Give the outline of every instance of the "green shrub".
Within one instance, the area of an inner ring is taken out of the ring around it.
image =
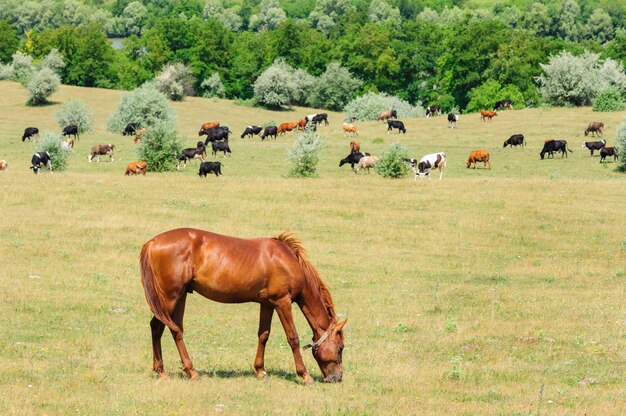
[[[28,103],[34,105],[38,105],[47,103],[47,98],[59,89],[61,83],[60,78],[51,68],[43,68],[33,74],[27,85],[27,88],[29,92],[29,98]]]
[[[278,59],[258,77],[254,83],[254,98],[260,104],[272,107],[279,107],[283,105],[290,105],[294,100],[296,96],[297,86],[293,75],[294,69],[282,59]]]
[[[62,71],[66,65],[63,59],[63,55],[54,47],[48,54],[41,62],[41,68],[48,68],[52,70],[60,76]]]
[[[61,141],[58,135],[50,132],[44,132],[41,136],[39,140],[33,142],[32,147],[34,152],[48,152],[51,160],[53,171],[60,172],[66,169],[70,152],[69,150],[65,150],[61,145]]]
[[[33,64],[33,60],[31,56],[26,55],[19,51],[12,55],[13,60],[11,65],[12,69],[12,79],[20,83],[25,86],[29,83],[32,77],[35,72],[35,68]]]
[[[61,129],[69,125],[74,125],[78,126],[78,132],[81,134],[94,130],[94,117],[93,112],[89,109],[85,103],[77,100],[70,100],[64,104],[62,108],[56,113],[58,124]]]
[[[171,100],[176,101],[180,101],[186,96],[190,96],[194,93],[193,89],[194,79],[189,68],[185,65],[181,63],[173,63],[175,64],[166,65],[158,76],[156,77],[155,82],[157,89],[167,96]]]
[[[399,178],[407,175],[409,168],[403,159],[408,158],[408,151],[401,143],[395,143],[388,148],[381,156],[381,161],[377,163],[375,168],[377,172],[384,177],[395,178]]]
[[[619,153],[618,158],[616,169],[619,172],[626,173],[626,122],[622,122],[618,127],[617,132],[616,143],[616,147]]]
[[[593,111],[600,112],[622,111],[625,108],[624,103],[624,98],[618,89],[614,88],[608,88],[598,94],[593,103]]]
[[[112,132],[122,132],[128,123],[140,123],[142,127],[149,128],[159,123],[165,123],[174,127],[176,120],[175,113],[171,108],[168,100],[163,94],[158,91],[152,83],[147,83],[142,86],[130,92],[123,94],[119,104],[113,115],[109,119],[107,125],[108,130]]]
[[[381,112],[396,109],[399,118],[414,117],[421,117],[425,115],[425,110],[419,105],[415,106],[395,96],[392,96],[385,93],[377,93],[369,92],[350,101],[344,108],[345,116],[345,120],[351,120],[354,118],[361,121],[368,120],[375,120]]]
[[[492,110],[495,103],[500,100],[510,99],[515,107],[524,107],[524,97],[517,87],[512,85],[502,86],[497,80],[489,80],[481,85],[471,90],[468,95],[470,99],[465,111],[469,113],[473,112],[477,112],[481,110]]]
[[[321,108],[337,111],[342,109],[349,101],[362,83],[362,81],[353,77],[348,69],[343,67],[338,62],[334,62],[327,65],[326,71],[312,84],[309,102],[312,107]]]
[[[293,147],[288,150],[288,158],[292,165],[289,175],[293,177],[313,177],[318,175],[316,169],[319,161],[319,155],[324,145],[323,139],[318,133],[311,131],[307,131],[297,136]]]
[[[226,95],[226,91],[224,86],[218,73],[214,72],[210,77],[206,79],[201,83],[201,87],[204,91],[203,96],[206,97],[211,97],[224,98]]]
[[[161,123],[153,125],[143,134],[141,142],[137,149],[137,156],[139,160],[147,162],[148,166],[148,170],[158,172],[169,171],[173,171],[176,166],[175,156],[179,154],[183,147],[182,141],[173,125],[165,123]]]

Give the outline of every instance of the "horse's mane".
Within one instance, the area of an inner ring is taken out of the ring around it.
[[[284,232],[273,238],[286,244],[297,258],[304,272],[306,282],[310,290],[314,295],[318,295],[323,303],[332,321],[336,321],[336,317],[334,308],[334,304],[328,288],[323,281],[315,267],[308,261],[305,250],[302,245],[302,241],[288,232]]]

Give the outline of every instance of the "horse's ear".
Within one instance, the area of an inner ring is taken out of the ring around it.
[[[341,331],[345,324],[346,324],[347,320],[347,319],[344,320],[338,323],[335,327],[335,331],[337,332]]]

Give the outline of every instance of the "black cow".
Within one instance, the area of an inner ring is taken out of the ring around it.
[[[600,140],[602,141],[588,142],[584,142],[581,147],[586,147],[590,150],[592,158],[595,150],[600,150],[605,147],[606,143],[606,140]]]
[[[370,153],[356,152],[352,152],[346,157],[339,162],[339,167],[343,166],[345,164],[350,164],[350,165],[353,171],[354,169],[354,165],[358,163],[362,157],[367,156],[371,156]]]
[[[242,139],[249,135],[251,139],[254,135],[256,135],[260,134],[263,129],[261,126],[251,125],[252,126],[247,126],[245,130],[242,134],[241,137]]]
[[[619,154],[618,155],[618,150],[614,147],[603,147],[600,151],[600,163],[602,163],[606,157],[610,156],[614,156],[614,161],[617,161]]]
[[[223,166],[224,165],[219,162],[202,162],[200,166],[198,175],[206,178],[207,174],[213,172],[217,176],[222,175],[221,170],[221,166]]]
[[[64,136],[68,136],[73,135],[75,139],[79,139],[79,135],[78,126],[76,125],[70,125],[65,127],[64,127],[62,135]]]
[[[27,139],[31,139],[32,137],[36,135],[38,136],[39,135],[39,131],[38,128],[34,127],[27,127],[24,131],[24,133],[22,137],[22,142],[23,142]]]
[[[426,117],[435,116],[441,115],[441,107],[438,105],[434,105],[426,108]]]
[[[327,113],[320,113],[314,115],[311,121],[315,123],[316,125],[322,122],[324,122],[327,127],[329,125]]]
[[[389,120],[387,121],[388,125],[388,134],[395,128],[399,130],[399,134],[402,133],[406,134],[406,130],[404,125],[402,121],[396,120]]]
[[[460,115],[456,115],[452,113],[449,113],[447,117],[448,119],[450,129],[451,128],[455,128],[456,126],[456,122],[460,119]]]
[[[222,142],[212,142],[212,151],[214,156],[217,156],[218,151],[223,151],[225,158],[227,153],[232,153],[229,147],[228,140],[226,140]]]
[[[540,154],[542,160],[544,159],[544,155],[548,152],[548,158],[554,158],[554,152],[562,152],[562,158],[567,156],[567,152],[574,152],[567,147],[567,142],[564,140],[548,140],[544,142],[544,146]]]
[[[127,124],[123,132],[121,133],[125,136],[131,136],[137,133],[135,132],[141,128],[141,127],[140,123],[130,123],[128,124]]]
[[[261,136],[262,141],[263,139],[264,141],[266,137],[272,137],[272,135],[276,141],[277,135],[278,126],[267,126]]]
[[[181,160],[184,164],[185,169],[186,168],[188,160],[193,159],[199,159],[204,163],[204,156],[206,149],[204,143],[199,141],[196,148],[187,148],[182,150],[180,154],[176,155],[177,165],[177,170],[179,170]]]
[[[506,99],[506,100],[497,101],[495,105],[494,106],[493,111],[495,111],[500,110],[505,108],[512,109],[512,102],[510,99]]]
[[[231,133],[228,127],[224,126],[214,127],[209,129],[205,129],[201,130],[200,135],[207,134],[207,139],[205,140],[205,144],[207,147],[209,142],[213,142],[223,140],[228,140],[229,133]]]
[[[516,146],[516,147],[521,145],[523,149],[525,144],[525,140],[523,135],[521,134],[513,134],[509,139],[504,142],[503,147],[506,148],[509,144],[511,147]]]
[[[41,166],[47,166],[50,172],[52,172],[52,166],[50,154],[47,152],[38,152],[33,154],[31,161],[31,165],[30,169],[33,169],[34,174],[37,174]]]

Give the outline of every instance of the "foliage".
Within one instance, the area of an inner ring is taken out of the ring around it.
[[[603,43],[612,39],[614,35],[614,28],[611,19],[608,13],[602,9],[598,8],[592,12],[586,25],[586,31],[589,37],[600,43]]]
[[[311,89],[310,100],[309,102],[312,107],[329,109],[335,111],[341,110],[350,100],[362,82],[360,80],[353,77],[348,69],[342,67],[340,63],[335,62],[328,65],[326,71],[314,83]]]
[[[0,63],[7,62],[11,59],[12,55],[16,52],[19,44],[19,40],[17,36],[17,32],[13,25],[7,20],[0,20]]]
[[[254,84],[254,97],[258,103],[272,107],[278,107],[292,103],[296,94],[297,85],[294,81],[293,72],[293,68],[287,64],[284,60],[278,59],[258,77]]]
[[[27,85],[30,81],[35,72],[35,68],[33,64],[33,58],[29,55],[24,55],[21,51],[17,51],[13,56],[12,67],[12,79],[22,84],[23,85]]]
[[[295,88],[292,102],[297,105],[310,105],[314,106],[312,99],[312,92],[319,81],[303,69],[297,69],[292,74],[292,78],[295,85]]]
[[[226,94],[225,88],[218,73],[216,71],[208,78],[204,80],[201,84],[201,88],[204,90],[203,95],[205,97],[213,97],[224,98]]]
[[[60,110],[56,114],[57,121],[60,128],[70,125],[77,125],[79,134],[95,130],[94,121],[94,115],[84,102],[72,99],[64,104]]]
[[[107,129],[112,132],[122,132],[128,123],[140,123],[142,127],[150,129],[155,125],[159,123],[164,123],[171,126],[175,125],[176,119],[174,112],[170,107],[168,99],[151,84],[147,83],[141,87],[127,93],[123,94],[119,104],[113,115],[109,119],[107,123]]]
[[[626,173],[626,122],[622,122],[617,129],[616,143],[616,147],[619,153],[616,169],[619,172]]]
[[[394,143],[382,154],[380,162],[376,164],[375,168],[377,172],[384,177],[393,178],[398,178],[406,176],[409,171],[407,164],[404,159],[408,157],[408,149],[399,143]]]
[[[41,63],[41,67],[49,68],[60,76],[62,71],[65,66],[65,61],[64,63],[63,57],[57,49],[53,47],[50,51],[42,61]]]
[[[401,23],[401,17],[399,9],[390,5],[387,1],[383,0],[372,0],[369,7],[368,16],[369,20],[375,23],[379,23],[392,25],[399,26]]]
[[[259,13],[251,16],[249,23],[250,28],[261,31],[274,29],[279,26],[282,22],[286,20],[286,13],[282,8],[278,0],[261,0]]]
[[[225,9],[222,0],[207,0],[203,12],[203,16],[206,18],[211,18],[219,21],[226,29],[237,32],[242,26],[242,19],[235,7]]]
[[[34,105],[39,105],[47,103],[48,97],[58,90],[61,84],[59,76],[50,68],[42,68],[42,69],[34,73],[27,85],[27,88],[29,92],[29,98],[28,103]]]
[[[500,100],[510,99],[517,108],[523,108],[524,104],[524,97],[516,86],[510,85],[502,87],[498,81],[490,80],[480,86],[475,88],[468,94],[470,101],[466,108],[466,112],[477,112],[481,110],[492,110],[495,103]]]
[[[135,35],[139,36],[141,34],[143,26],[148,14],[148,9],[139,1],[131,1],[124,9],[121,17],[125,28],[124,33],[127,36]]]
[[[169,171],[173,171],[176,166],[175,156],[179,154],[183,147],[182,141],[173,125],[168,123],[160,123],[152,125],[143,135],[141,142],[137,149],[137,154],[138,160],[147,162],[149,170],[158,172]]]
[[[288,158],[292,165],[289,175],[293,177],[313,177],[318,176],[317,171],[317,165],[319,161],[319,156],[324,144],[322,137],[316,132],[308,130],[302,133],[296,137],[293,147],[288,150]]]
[[[593,102],[592,110],[598,112],[621,111],[625,109],[624,97],[620,91],[613,87],[611,87],[599,93]]]
[[[375,120],[381,112],[389,110],[395,109],[399,118],[412,117],[419,117],[424,115],[424,109],[419,106],[413,106],[409,103],[397,97],[382,93],[371,93],[371,92],[354,99],[347,104],[344,109],[346,121],[354,119],[363,121],[366,120]]]
[[[343,20],[354,13],[354,7],[349,0],[317,0],[314,10],[310,13],[309,18],[313,27],[323,33],[329,34],[333,28]]]
[[[65,149],[61,145],[61,141],[58,135],[47,131],[42,133],[40,139],[33,142],[33,152],[48,152],[50,156],[53,171],[60,172],[66,169],[70,151]]]
[[[194,80],[190,70],[188,67],[181,63],[176,63],[165,66],[155,80],[155,84],[157,89],[164,94],[171,100],[176,101],[181,101],[184,97],[193,95],[193,86]]]
[[[12,64],[0,64],[0,80],[12,80],[14,75],[13,68]]]

